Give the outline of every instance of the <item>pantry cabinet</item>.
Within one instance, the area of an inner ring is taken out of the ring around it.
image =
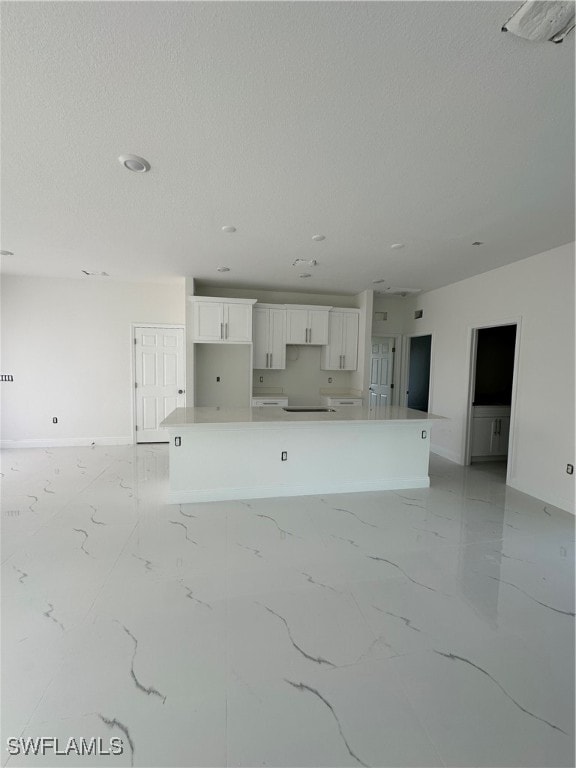
[[[274,305],[256,304],[253,310],[253,369],[286,369],[286,309],[280,305]]]
[[[359,310],[353,309],[332,309],[329,313],[329,323],[328,344],[322,349],[321,360],[321,369],[326,370],[356,370],[358,361]]]

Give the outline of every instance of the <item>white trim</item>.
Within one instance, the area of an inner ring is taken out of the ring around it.
[[[431,443],[430,448],[430,452],[435,454],[443,458],[453,462],[459,465],[463,464],[461,456],[455,452],[446,449],[440,446]]]
[[[522,320],[522,316],[517,316],[487,323],[468,325],[468,368],[469,372],[468,381],[467,413],[464,434],[464,443],[461,463],[467,466],[471,463],[472,417],[474,380],[476,361],[477,331],[481,329],[513,325],[516,327],[511,403],[509,440],[508,447],[506,484],[514,487],[512,481],[514,475],[515,457],[517,448],[516,423],[516,409],[518,386]]]
[[[131,366],[130,373],[131,379],[130,384],[132,392],[131,398],[132,402],[131,427],[132,435],[132,443],[137,445],[136,424],[136,415],[137,411],[136,400],[136,389],[135,385],[136,379],[136,357],[135,330],[138,328],[151,328],[174,329],[183,331],[183,359],[185,388],[184,395],[184,408],[187,404],[187,341],[186,326],[183,324],[147,323],[131,323],[130,327],[131,339],[130,337],[131,355]]]
[[[235,488],[221,488],[198,490],[169,491],[167,500],[169,504],[176,504],[258,498],[266,498],[341,493],[426,488],[430,486],[429,476],[416,478],[408,479],[400,478],[396,479],[365,481],[333,482],[322,484],[279,486],[262,486]]]
[[[23,448],[39,448],[62,447],[90,447],[93,445],[99,446],[110,445],[133,445],[133,440],[128,436],[124,437],[113,437],[59,438],[11,440],[0,440],[0,449]]]
[[[569,513],[576,516],[576,510],[573,508],[571,499],[565,497],[553,495],[547,499],[542,499],[540,495],[536,495],[536,492],[540,493],[537,488],[533,489],[529,487],[521,487],[511,482],[507,483],[508,485],[515,490],[530,496],[540,501],[544,504],[549,504]]]

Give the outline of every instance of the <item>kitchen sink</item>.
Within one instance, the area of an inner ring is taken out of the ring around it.
[[[302,412],[321,412],[325,413],[330,412],[335,412],[335,409],[327,407],[317,406],[288,406],[282,408],[284,411],[297,413]]]

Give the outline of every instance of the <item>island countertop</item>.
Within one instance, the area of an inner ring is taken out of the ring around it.
[[[183,428],[198,425],[217,428],[227,424],[238,426],[256,427],[260,425],[279,425],[341,423],[351,422],[362,423],[427,422],[442,420],[441,416],[400,406],[381,406],[371,410],[365,406],[360,407],[350,406],[342,407],[332,406],[330,411],[313,410],[302,412],[286,411],[281,407],[256,407],[239,408],[199,407],[177,408],[160,423],[161,428]]]

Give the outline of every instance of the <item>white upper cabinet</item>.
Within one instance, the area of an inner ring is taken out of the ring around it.
[[[357,370],[358,354],[359,310],[353,309],[332,309],[329,314],[329,330],[327,346],[322,349],[321,360],[321,369],[326,370]]]
[[[256,299],[230,299],[211,297],[190,297],[193,306],[192,321],[192,342],[228,343],[250,343],[252,339],[252,305],[256,303]]]
[[[253,369],[284,369],[286,365],[286,310],[283,306],[258,304],[253,309]]]
[[[286,305],[286,343],[304,345],[326,345],[328,341],[328,318],[331,307],[298,305]]]

